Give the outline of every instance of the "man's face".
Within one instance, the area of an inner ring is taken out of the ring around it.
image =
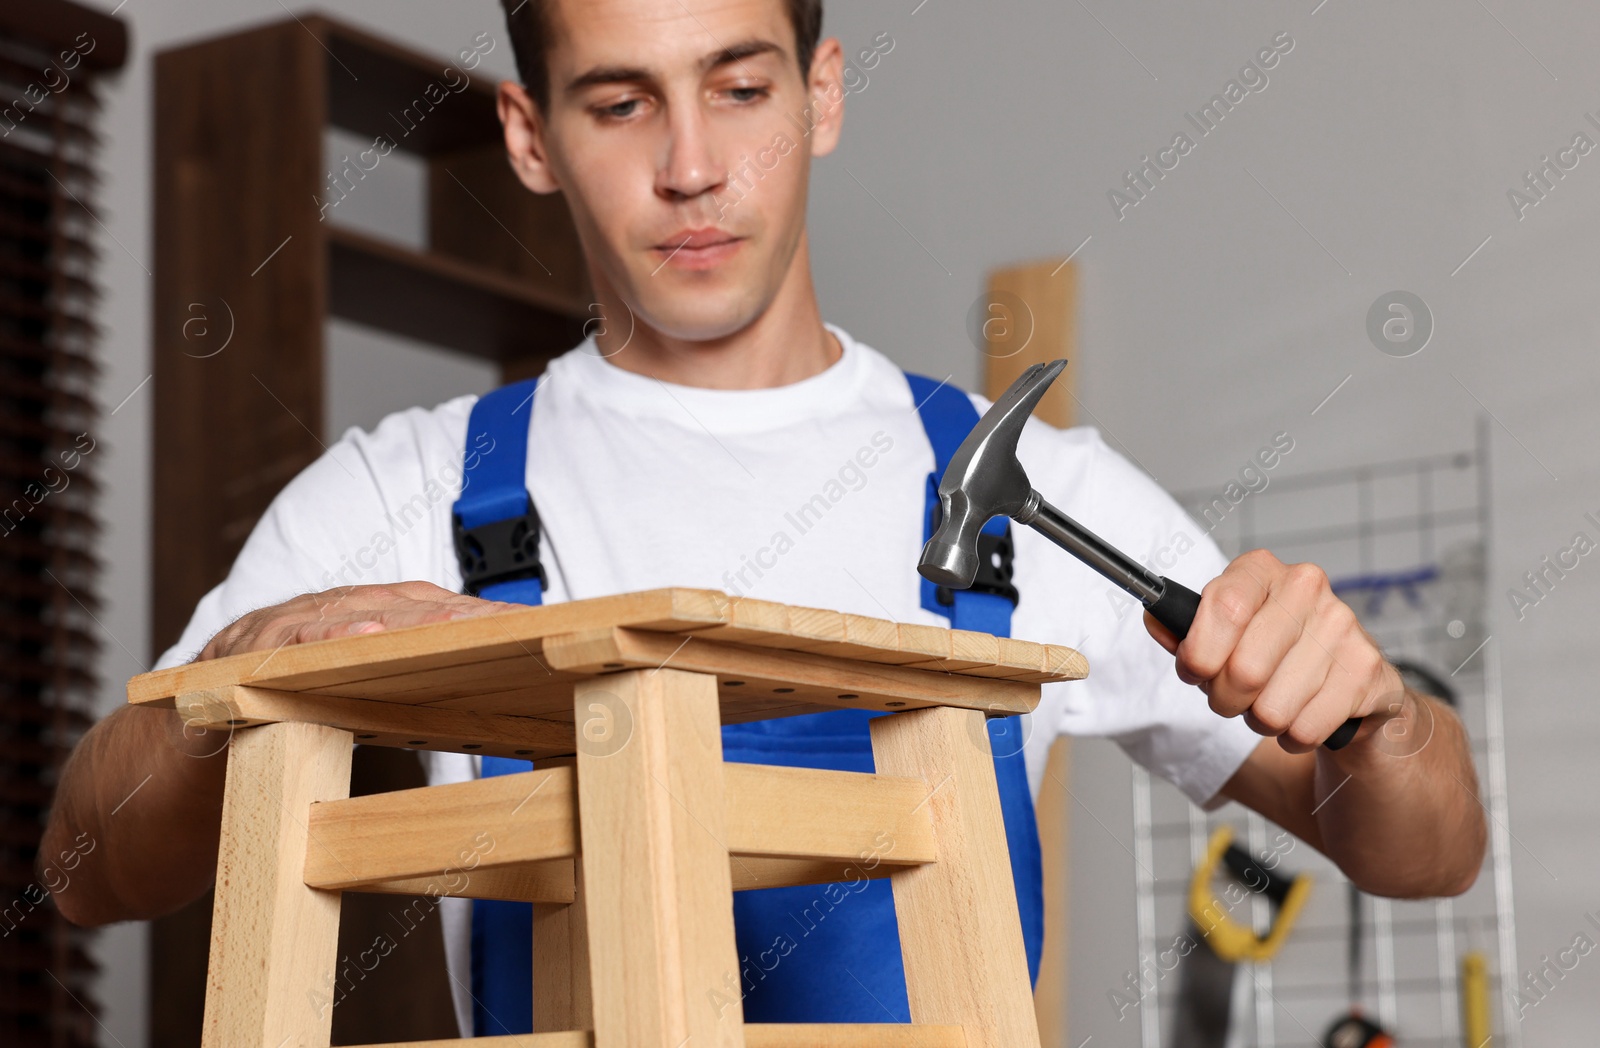
[[[796,64],[794,35],[783,0],[560,0],[549,7],[550,104],[543,135],[549,172],[565,193],[590,262],[642,322],[671,337],[702,341],[735,333],[759,316],[777,294],[803,237],[810,155],[830,150],[834,139],[806,129],[816,124],[819,105]]]

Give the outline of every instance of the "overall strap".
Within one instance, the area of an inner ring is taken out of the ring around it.
[[[453,535],[465,592],[488,599],[532,605],[541,604],[546,577],[539,561],[540,522],[526,485],[527,446],[537,377],[497,388],[479,399],[471,411],[464,457],[462,491],[453,508]]]
[[[530,380],[490,392],[475,405],[469,425],[462,496],[454,506],[456,546],[466,591],[492,599],[528,604],[541,603],[545,577],[538,562],[539,520],[525,484],[528,432],[536,381]],[[474,1033],[478,1036],[531,1033],[532,906],[524,903],[474,899],[471,930]],[[1039,845],[1023,756],[1020,717],[990,718],[988,724],[1031,979],[1037,982],[1043,932]],[[981,569],[972,589],[956,591],[922,581],[922,606],[950,620],[952,627],[1008,636],[1017,593],[1011,582],[1010,522],[1001,516],[985,523],[980,540]],[[937,464],[925,487],[924,536],[929,537],[938,520],[937,481],[979,416],[964,392],[921,376],[906,374]],[[873,961],[855,952],[848,958],[884,994],[898,993],[897,1006],[904,1002],[904,982],[887,883],[873,881],[883,912],[878,942],[885,955]],[[801,1010],[799,1015],[764,1016],[769,1021],[867,1020],[878,1016],[876,1010],[846,1015],[836,1007],[837,986],[827,995],[802,983],[786,1003]],[[529,771],[532,762],[483,756],[483,776]],[[784,739],[782,756],[765,762],[810,765],[800,757],[805,738]],[[861,719],[863,711],[837,711],[783,722],[789,728],[838,716]],[[770,889],[735,896],[736,909],[759,910],[757,897],[787,891]],[[865,900],[861,900],[858,924],[872,928]],[[758,1016],[762,1006],[749,997],[746,1011]],[[795,977],[808,974],[792,964],[784,969]],[[785,1007],[785,1002],[774,1000],[763,1007]],[[824,973],[823,956],[812,965]]]
[[[526,485],[526,464],[533,401],[537,378],[506,385],[481,397],[471,410],[464,453],[462,491],[453,508],[453,536],[465,592],[488,599],[531,605],[541,605],[546,577],[539,559],[540,522]],[[474,1036],[532,1033],[532,904],[474,898],[471,915],[471,984]],[[480,773],[485,777],[531,771],[532,762],[484,755]]]

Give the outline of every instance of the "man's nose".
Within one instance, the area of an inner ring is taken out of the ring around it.
[[[674,200],[688,199],[717,190],[727,179],[727,169],[720,151],[715,145],[705,119],[694,107],[679,107],[669,118],[665,152],[659,165],[656,183],[657,193]]]

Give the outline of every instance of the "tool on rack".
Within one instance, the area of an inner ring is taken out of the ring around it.
[[[1048,503],[1032,486],[1015,452],[1023,426],[1045,392],[1067,363],[1064,359],[1028,367],[976,424],[951,460],[937,487],[943,517],[922,551],[918,572],[937,585],[963,589],[971,586],[980,566],[978,552],[980,530],[991,518],[1002,514],[1039,532],[1140,601],[1150,614],[1180,640],[1186,637],[1199,605],[1199,595],[1169,578],[1152,573]],[[1348,744],[1360,727],[1361,718],[1350,718],[1323,743],[1326,748],[1334,751]]]
[[[1352,883],[1347,885],[1350,926],[1347,967],[1350,1006],[1346,1012],[1334,1020],[1322,1037],[1322,1044],[1327,1048],[1393,1048],[1395,1041],[1389,1032],[1365,1016],[1359,1003],[1362,996],[1362,968],[1364,957],[1363,935],[1364,923],[1364,898],[1361,890]]]
[[[1357,1014],[1351,1013],[1336,1021],[1323,1036],[1324,1048],[1394,1048],[1396,1043],[1392,1035],[1376,1024]]]
[[[1290,875],[1265,867],[1232,841],[1233,829],[1225,824],[1214,830],[1206,854],[1192,874],[1188,899],[1190,935],[1197,945],[1185,958],[1179,981],[1173,1048],[1224,1048],[1230,1026],[1235,967],[1242,962],[1264,963],[1275,956],[1297,921],[1312,887],[1309,874]],[[1230,909],[1245,900],[1235,891],[1227,904],[1217,899],[1211,882],[1222,865],[1239,885],[1268,899],[1275,913],[1269,932],[1263,937],[1231,918]]]
[[[1489,976],[1486,955],[1480,950],[1472,950],[1461,957],[1461,988],[1463,1045],[1467,1048],[1489,1048],[1492,1042],[1490,1008]]]

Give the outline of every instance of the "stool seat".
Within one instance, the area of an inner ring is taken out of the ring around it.
[[[206,1048],[328,1046],[341,892],[354,891],[522,900],[534,905],[534,1035],[407,1043],[413,1048],[468,1044],[544,1048],[856,1048],[1038,1048],[1031,989],[985,718],[1033,711],[1043,683],[1084,678],[1087,662],[1071,648],[728,596],[717,591],[674,588],[562,603],[189,664],[132,678],[129,702],[178,709],[189,729],[229,733],[203,1041]],[[874,854],[867,876],[891,879],[912,1021],[908,1024],[745,1024],[739,1000],[731,893],[735,890],[833,882]],[[842,708],[895,712],[870,722],[875,774],[724,762],[719,725]],[[350,754],[354,743],[535,759],[532,771],[350,799]]]

